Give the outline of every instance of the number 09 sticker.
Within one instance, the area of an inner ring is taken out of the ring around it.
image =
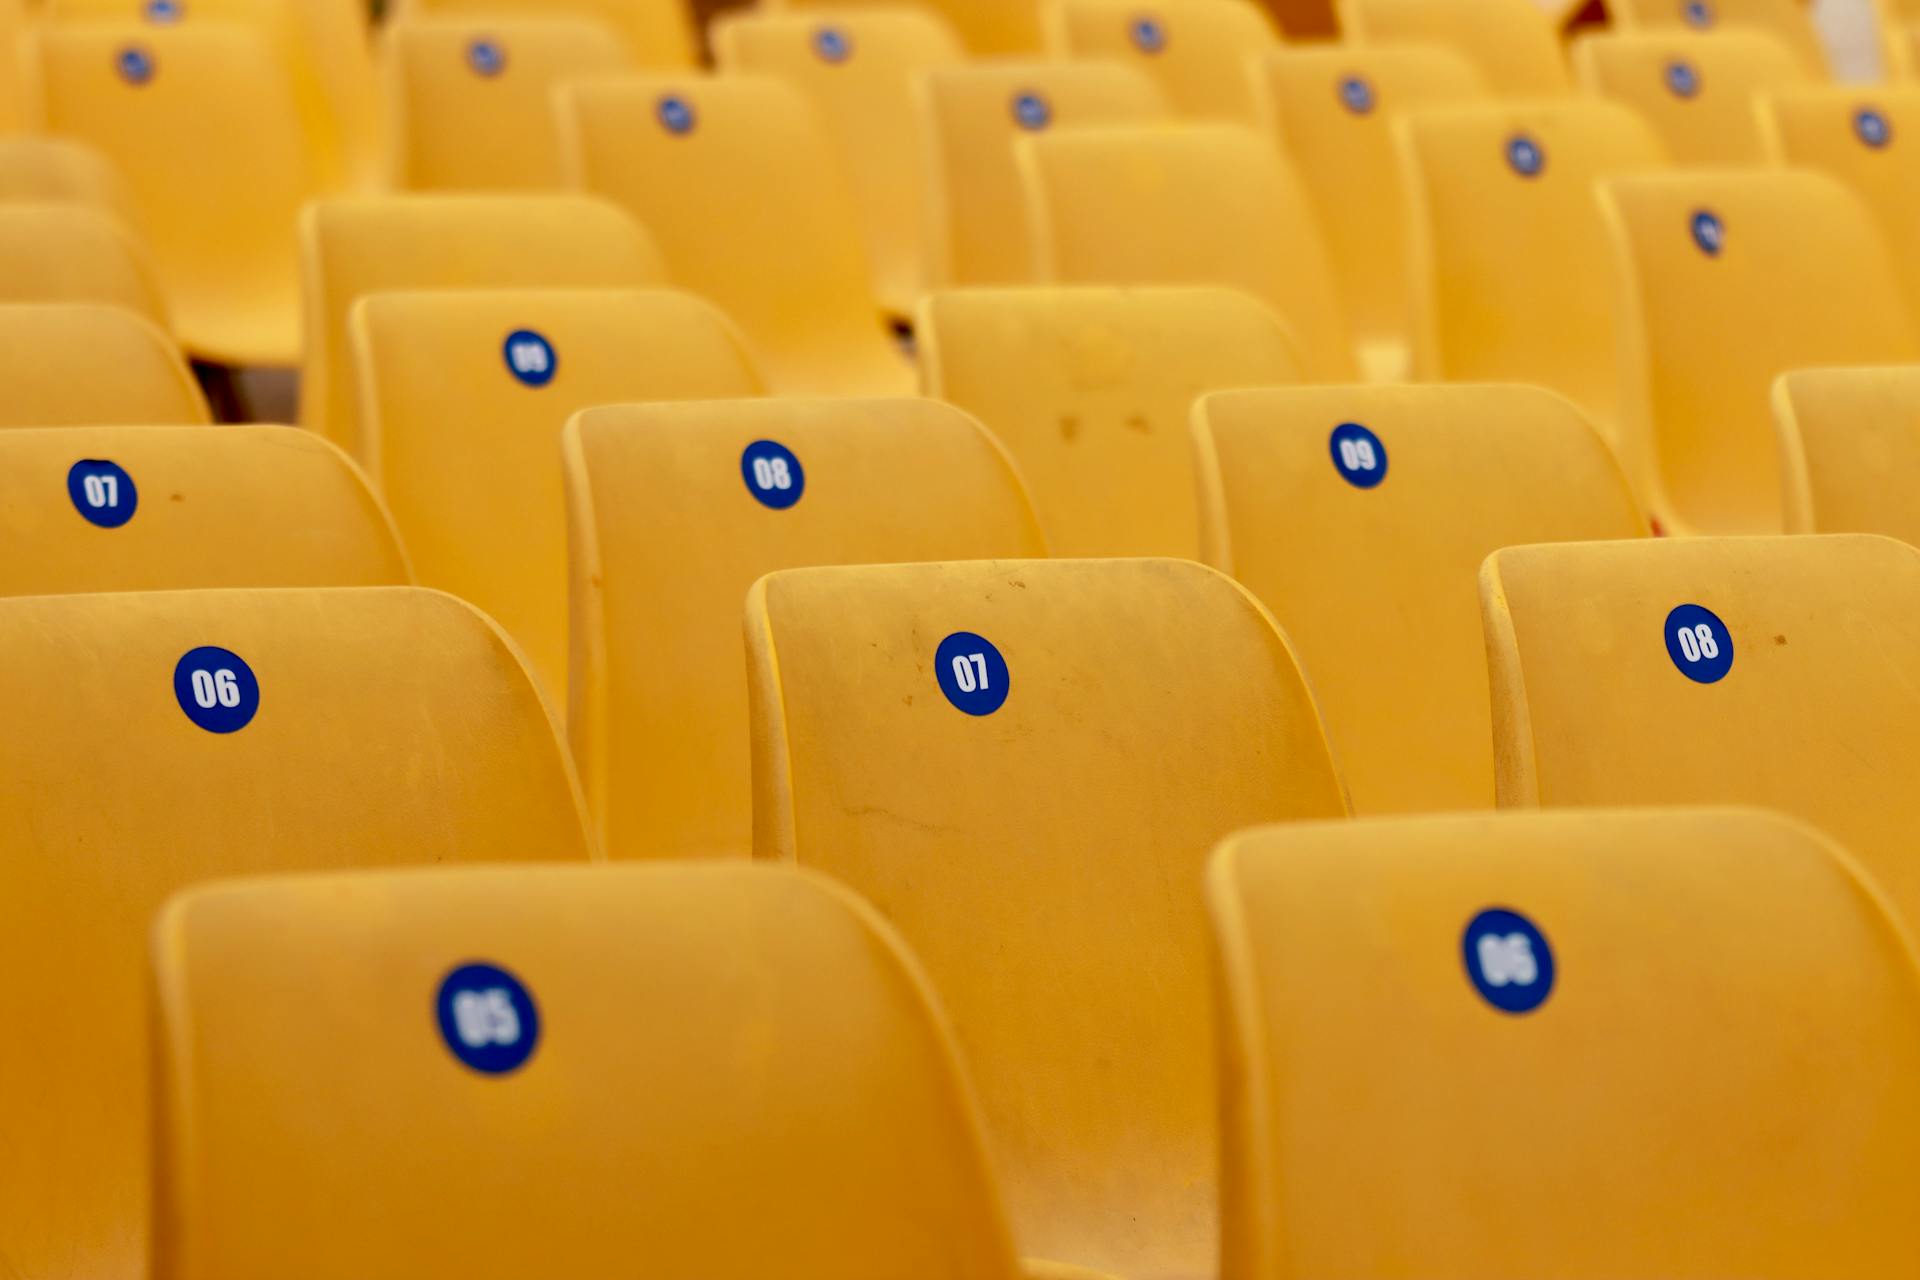
[[[991,642],[976,634],[962,631],[949,635],[938,646],[935,659],[937,680],[943,693],[954,707],[971,716],[982,717],[998,712],[1009,694],[1009,670],[1004,658]]]

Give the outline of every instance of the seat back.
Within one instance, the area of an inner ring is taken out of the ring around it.
[[[1178,4],[1146,10],[1132,0],[1053,0],[1043,14],[1049,47],[1057,54],[1069,58],[1108,60],[1132,65],[1156,81],[1175,111],[1186,117],[1249,123],[1255,118],[1255,101],[1248,61],[1253,55],[1279,42],[1272,22],[1261,6],[1249,0],[1221,0],[1217,3]]]
[[[1675,162],[1684,165],[1753,166],[1768,158],[1754,104],[1755,95],[1806,84],[1811,77],[1789,49],[1763,32],[1730,30],[1713,34],[1665,33],[1590,35],[1575,45],[1574,61],[1580,81],[1588,90],[1632,109],[1654,127]]]
[[[594,20],[619,33],[626,42],[630,59],[638,66],[660,68],[685,68],[697,65],[699,41],[692,22],[692,9],[680,0],[546,0],[531,9],[525,0],[402,0],[402,15],[434,15],[474,19],[504,17],[519,18],[535,13],[545,16],[567,16]]]
[[[361,296],[382,291],[489,288],[641,288],[661,283],[665,274],[649,236],[618,208],[606,202],[575,194],[376,196],[320,202],[304,211],[300,227],[307,348],[300,389],[300,421],[365,461],[348,339],[348,313]]]
[[[281,427],[236,425],[215,430],[159,427],[76,427],[0,430],[0,510],[6,511],[8,555],[0,560],[0,596],[227,587],[401,585],[411,581],[410,569],[386,512],[358,470],[336,448],[308,434]]]
[[[1793,0],[1621,0],[1608,8],[1609,16],[1627,31],[1681,31],[1718,34],[1761,34],[1789,49],[1807,75],[1824,80],[1828,73],[1828,60],[1810,11]]]
[[[1920,476],[1920,366],[1795,369],[1781,375],[1773,385],[1772,402],[1784,473],[1785,525],[1788,533],[1874,532],[1920,546],[1920,509],[1911,498]]]
[[[1267,52],[1255,62],[1255,89],[1265,125],[1278,141],[1308,197],[1353,333],[1369,362],[1403,373],[1410,355],[1411,333],[1407,279],[1408,201],[1391,123],[1407,110],[1484,101],[1489,95],[1473,65],[1454,52],[1434,46],[1288,49]]]
[[[1354,345],[1311,205],[1287,161],[1262,136],[1244,127],[1203,125],[1176,128],[1079,130],[1024,139],[1018,150],[1028,188],[1042,280],[1070,284],[1179,285],[1211,284],[1240,289],[1266,301],[1290,324],[1306,373],[1320,380],[1348,379],[1357,372]]]
[[[1907,1083],[1920,1068],[1920,1006],[1912,950],[1879,894],[1835,845],[1809,829],[1759,811],[1678,809],[1438,818],[1273,827],[1228,840],[1210,869],[1207,894],[1220,959],[1226,1164],[1223,1278],[1267,1280],[1344,1273],[1401,1280],[1438,1275],[1606,1277],[1842,1274],[1891,1280],[1920,1241],[1902,1191],[1920,1179],[1920,1103]]]
[[[810,100],[835,147],[850,181],[876,298],[892,313],[905,316],[924,287],[930,154],[914,91],[918,76],[961,63],[965,55],[954,29],[930,10],[854,8],[823,17],[789,13],[741,12],[718,20],[712,28],[716,58],[723,72],[772,76],[787,83]]]
[[[927,210],[927,282],[932,286],[1030,283],[1036,278],[1035,246],[1028,220],[1027,199],[1015,161],[1014,141],[1024,134],[1048,129],[1150,121],[1167,116],[1166,102],[1153,82],[1138,70],[1103,63],[983,63],[928,73],[918,81],[921,119],[929,150]]]
[[[525,650],[532,670],[558,703],[566,687],[568,610],[561,432],[572,413],[597,404],[757,395],[762,385],[735,332],[713,308],[689,295],[672,292],[514,290],[375,294],[356,305],[353,339],[370,471],[388,502],[423,582],[471,601],[497,619]]]
[[[141,224],[129,188],[110,161],[95,148],[68,138],[24,136],[0,138],[0,202],[55,203],[90,206],[111,214],[130,232],[137,232]]]
[[[122,308],[89,303],[0,304],[0,427],[53,426],[204,424],[211,420],[205,398],[176,346],[153,324]]]
[[[287,870],[584,857],[591,852],[576,784],[552,719],[503,635],[466,604],[415,588],[144,592],[0,600],[0,700],[35,733],[0,735],[0,961],[34,977],[34,999],[16,1002],[9,1014],[17,1039],[0,1061],[0,1200],[10,1207],[0,1228],[0,1249],[23,1274],[137,1275],[144,1269],[149,1165],[143,1043],[147,1012],[144,938],[156,909],[178,888],[216,876]]]
[[[298,351],[295,242],[289,232],[303,203],[317,191],[320,177],[308,155],[291,86],[267,36],[239,24],[208,23],[158,27],[124,23],[44,25],[36,42],[46,130],[91,144],[108,158],[128,182],[178,332],[187,347],[214,360],[262,364],[291,364]]]
[[[1653,131],[1631,112],[1612,103],[1570,102],[1438,109],[1409,114],[1398,127],[1411,209],[1409,252],[1416,378],[1431,380],[1532,383],[1559,392],[1580,406],[1609,439],[1638,489],[1651,461],[1622,434],[1615,288],[1608,235],[1592,188],[1597,178],[1615,173],[1662,168],[1667,156]]]
[[[1199,1274],[1214,1265],[1216,1149],[1199,868],[1211,843],[1251,821],[1341,815],[1343,798],[1306,685],[1272,620],[1232,581],[1191,562],[1131,560],[992,562],[791,570],[761,580],[748,603],[757,854],[825,870],[871,899],[924,961],[949,1010],[979,1089],[1023,1250],[1123,1275]]]
[[[774,386],[787,393],[888,394],[905,391],[911,378],[905,361],[894,348],[873,295],[850,188],[820,119],[797,91],[775,79],[747,76],[714,78],[637,76],[573,82],[558,94],[566,169],[574,184],[607,195],[633,213],[655,235],[676,284],[704,295],[741,326]]]
[[[1768,400],[1774,377],[1795,366],[1906,361],[1920,356],[1920,342],[1896,285],[1884,243],[1862,204],[1835,180],[1813,172],[1773,171],[1633,177],[1600,183],[1600,199],[1614,240],[1623,306],[1623,388],[1644,422],[1658,462],[1656,509],[1670,528],[1724,533],[1777,531],[1783,527],[1783,483]]]
[[[959,32],[973,55],[982,57],[1037,53],[1041,48],[1040,0],[924,0],[919,6],[942,15]],[[804,12],[822,10],[856,13],[873,7],[900,8],[899,0],[771,0],[769,7]]]
[[[271,1274],[347,1280],[364,1275],[370,1249],[396,1271],[506,1279],[560,1267],[577,1276],[633,1272],[730,1280],[925,1277],[1012,1279],[1019,1273],[951,1036],[926,983],[889,928],[869,908],[823,878],[767,867],[486,869],[274,878],[197,890],[172,902],[156,930],[160,1123],[157,1280]],[[347,1067],[333,1050],[357,1046]]]
[[[752,848],[747,698],[740,641],[745,593],[758,578],[776,569],[827,564],[1040,557],[1046,549],[1018,478],[998,442],[962,412],[929,400],[778,400],[625,405],[584,410],[568,424],[565,437],[573,625],[570,731],[602,840],[613,858],[743,855]]]
[[[1863,534],[1824,537],[1708,538],[1506,549],[1489,560],[1480,583],[1492,682],[1499,799],[1507,807],[1755,802],[1798,816],[1843,841],[1887,888],[1907,920],[1920,919],[1920,865],[1911,854],[1909,776],[1920,760],[1920,697],[1908,675],[1920,653],[1920,550]]]
[[[1032,494],[1051,550],[1061,556],[1164,555],[1193,558],[1200,548],[1189,421],[1196,397],[1219,388],[1269,386],[1298,380],[1298,364],[1286,329],[1268,308],[1251,298],[1225,289],[1082,289],[961,290],[933,295],[924,302],[916,326],[926,393],[959,406],[986,424],[1012,454]]]
[[[93,303],[122,307],[165,329],[168,324],[166,306],[146,254],[111,213],[95,207],[67,203],[0,202],[0,303]]]
[[[1568,95],[1573,89],[1557,35],[1543,10],[1531,0],[1338,0],[1342,31],[1349,42],[1364,45],[1439,45],[1450,49],[1471,60],[1493,92],[1509,98],[1533,99]]]
[[[613,29],[589,18],[564,16],[423,18],[390,24],[384,32],[384,54],[391,118],[387,170],[396,189],[431,190],[542,189],[561,186],[562,174],[551,100],[555,87],[569,78],[620,71],[628,61],[627,45]]]
[[[1309,673],[1357,812],[1378,813],[1490,808],[1495,800],[1485,650],[1475,589],[1480,565],[1495,549],[1519,544],[1637,537],[1648,530],[1623,476],[1600,437],[1568,402],[1538,388],[1508,385],[1434,385],[1401,387],[1313,387],[1221,392],[1201,398],[1195,413],[1205,560],[1242,583],[1274,613]]]

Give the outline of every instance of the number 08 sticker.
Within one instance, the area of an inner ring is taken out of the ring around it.
[[[260,684],[248,664],[236,654],[221,647],[205,646],[188,651],[177,663],[174,675],[174,688],[181,710],[200,728],[214,734],[231,734],[248,726],[260,707]]]
[[[1716,615],[1700,605],[1682,604],[1671,611],[1665,623],[1665,644],[1675,667],[1689,679],[1702,684],[1717,683],[1729,674],[1734,661],[1734,645],[1728,626]]]
[[[953,706],[971,716],[981,717],[993,714],[1005,703],[1009,692],[1009,672],[1007,664],[997,648],[982,636],[964,631],[948,635],[936,650],[936,676],[941,690]]]

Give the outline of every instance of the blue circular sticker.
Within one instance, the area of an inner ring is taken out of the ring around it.
[[[1373,88],[1368,80],[1358,75],[1342,78],[1338,87],[1338,96],[1343,105],[1352,113],[1358,115],[1368,115],[1374,108],[1376,100]]]
[[[185,16],[185,7],[181,0],[147,0],[143,11],[145,19],[150,23],[161,24],[168,24],[177,22]]]
[[[1700,87],[1700,77],[1695,68],[1688,62],[1676,59],[1667,63],[1665,69],[1665,80],[1668,88],[1675,96],[1685,99],[1693,98],[1698,92]]]
[[[669,132],[676,135],[688,135],[696,128],[697,115],[691,103],[676,95],[666,95],[661,98],[656,107],[656,116],[663,127]]]
[[[852,42],[850,36],[839,28],[828,26],[819,29],[814,34],[812,43],[817,56],[827,63],[836,64],[844,62],[852,55]]]
[[[1507,145],[1508,162],[1515,172],[1524,177],[1531,178],[1537,176],[1544,168],[1545,161],[1544,150],[1536,140],[1522,133],[1510,139]]]
[[[156,65],[150,53],[141,46],[131,45],[123,48],[117,53],[115,61],[117,71],[121,78],[130,85],[141,86],[151,81],[156,72]]]
[[[1506,908],[1491,908],[1478,913],[1467,926],[1462,939],[1463,957],[1467,973],[1477,991],[1487,1002],[1503,1012],[1516,1015],[1531,1013],[1547,1000],[1555,982],[1555,961],[1550,945],[1542,932],[1525,916]]]
[[[112,529],[123,526],[134,517],[138,503],[137,489],[130,475],[116,463],[106,460],[82,460],[74,463],[68,472],[67,485],[70,498],[78,513],[95,526]]]
[[[748,491],[763,505],[776,510],[785,510],[795,505],[803,495],[805,486],[805,472],[797,456],[784,445],[772,440],[758,440],[748,446],[741,456],[741,470]]]
[[[177,663],[174,675],[175,696],[184,713],[199,727],[214,734],[229,734],[247,727],[259,709],[260,691],[256,676],[246,662],[228,649],[205,645],[187,652]]]
[[[467,50],[467,61],[472,70],[481,77],[488,78],[496,77],[504,71],[507,59],[506,51],[500,44],[488,38],[477,38],[470,43]]]
[[[1692,237],[1700,250],[1711,257],[1718,257],[1724,246],[1725,228],[1719,217],[1709,210],[1698,210],[1691,215],[1690,226]]]
[[[1721,619],[1707,608],[1693,604],[1683,604],[1672,610],[1666,619],[1664,633],[1666,648],[1675,667],[1689,679],[1702,684],[1717,683],[1728,675],[1734,660],[1734,646],[1729,630]]]
[[[1373,489],[1384,481],[1388,468],[1388,456],[1383,444],[1373,432],[1361,424],[1349,422],[1338,425],[1330,435],[1329,449],[1335,468],[1347,482],[1361,489]]]
[[[524,1065],[536,1049],[540,1033],[540,1015],[529,991],[512,973],[496,965],[475,962],[458,965],[442,981],[436,999],[437,1020],[444,1042],[456,1058],[472,1070],[489,1075],[509,1074]]]
[[[1155,16],[1143,15],[1132,20],[1129,29],[1129,36],[1135,47],[1144,54],[1157,55],[1165,50],[1168,40],[1164,26]]]
[[[993,644],[977,634],[962,631],[951,634],[939,644],[935,656],[936,674],[940,688],[952,705],[971,716],[988,716],[999,710],[1006,700],[1009,690],[1009,672],[1005,660]]]
[[[514,378],[529,387],[542,388],[551,383],[557,373],[558,356],[549,341],[537,331],[522,329],[510,333],[503,343],[503,357],[507,368]]]
[[[1714,12],[1706,0],[1687,0],[1682,7],[1682,17],[1687,24],[1696,28],[1707,28],[1712,26],[1714,21]]]
[[[1012,103],[1013,120],[1022,128],[1031,131],[1045,130],[1052,121],[1052,110],[1046,98],[1039,93],[1030,91],[1017,94]]]
[[[1853,120],[1855,133],[1861,142],[1872,148],[1883,148],[1890,142],[1892,133],[1890,121],[1880,112],[1871,108],[1863,108],[1855,113]]]

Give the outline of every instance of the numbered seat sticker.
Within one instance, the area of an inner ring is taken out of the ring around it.
[[[224,735],[239,731],[252,722],[259,709],[261,697],[259,684],[250,666],[236,654],[222,647],[204,646],[189,651],[177,663],[174,675],[175,696],[182,710],[193,723],[207,732]]]
[[[1706,0],[1685,0],[1681,8],[1683,20],[1690,26],[1700,29],[1711,28],[1716,17],[1713,10]]]
[[[1337,91],[1339,100],[1348,111],[1356,115],[1366,115],[1372,112],[1376,104],[1376,95],[1370,82],[1362,76],[1350,75],[1340,80]]]
[[[1665,65],[1665,81],[1671,93],[1682,99],[1690,99],[1696,96],[1700,88],[1700,77],[1698,71],[1689,63],[1683,60],[1674,60]]]
[[[1387,477],[1388,459],[1386,448],[1377,435],[1361,424],[1348,422],[1336,427],[1330,437],[1330,452],[1335,470],[1350,484],[1359,489],[1374,489]]]
[[[1730,632],[1723,621],[1710,610],[1695,604],[1683,604],[1672,610],[1666,620],[1664,637],[1667,650],[1676,668],[1689,679],[1700,684],[1717,684],[1729,674],[1734,660],[1734,645]]]
[[[143,10],[146,21],[156,24],[168,24],[177,22],[185,17],[185,5],[182,0],[148,0]]]
[[[541,333],[524,329],[511,332],[503,343],[503,357],[508,371],[516,380],[531,388],[544,388],[552,382],[557,373],[558,357],[553,345]]]
[[[937,647],[935,658],[936,676],[942,692],[953,706],[970,716],[981,717],[992,715],[1004,705],[1010,690],[1008,666],[1000,652],[990,641],[975,633],[962,631],[947,636]]]
[[[798,503],[803,495],[806,483],[805,472],[799,459],[790,449],[776,441],[760,440],[749,445],[743,452],[741,460],[742,476],[749,493],[764,506],[777,510],[786,510]]]
[[[841,64],[852,56],[853,47],[850,35],[840,28],[828,26],[815,31],[813,38],[813,46],[818,58],[830,64]]]
[[[115,56],[116,71],[122,80],[133,86],[144,86],[153,79],[157,69],[155,61],[150,52],[143,47],[135,45],[122,48]]]
[[[1543,932],[1523,914],[1507,908],[1490,908],[1476,914],[1466,928],[1462,941],[1464,966],[1475,989],[1487,1003],[1504,1013],[1523,1016],[1536,1010],[1550,997],[1556,978],[1555,956]]]
[[[1136,49],[1143,54],[1157,55],[1165,51],[1168,43],[1168,35],[1163,23],[1156,17],[1144,14],[1130,22],[1129,36]]]
[[[126,525],[135,515],[138,504],[138,492],[132,477],[119,465],[109,460],[82,460],[74,463],[68,472],[67,486],[70,499],[77,512],[90,523],[101,528],[116,529]]]
[[[1545,168],[1545,154],[1542,146],[1535,138],[1522,134],[1509,139],[1506,150],[1509,166],[1520,176],[1528,178],[1537,177]]]
[[[1863,108],[1855,113],[1853,122],[1856,135],[1863,144],[1874,149],[1885,148],[1891,140],[1892,134],[1890,121],[1883,113],[1871,108]]]
[[[1020,128],[1030,131],[1044,131],[1052,122],[1052,111],[1048,100],[1041,94],[1029,91],[1016,95],[1012,103],[1012,114],[1015,122]]]
[[[697,114],[692,104],[678,95],[665,95],[656,104],[656,116],[660,123],[669,133],[679,136],[690,135],[697,126]]]
[[[1690,221],[1691,234],[1698,248],[1709,257],[1718,257],[1724,248],[1726,234],[1724,225],[1719,217],[1710,210],[1698,210],[1692,214]]]
[[[436,999],[437,1020],[444,1043],[456,1059],[475,1072],[487,1075],[506,1075],[524,1066],[536,1049],[542,1031],[538,1009],[528,988],[510,971],[491,963],[471,962],[455,967],[442,981]]]
[[[472,70],[482,78],[494,78],[503,73],[507,63],[506,50],[497,42],[486,37],[472,40],[467,49],[467,61]]]

